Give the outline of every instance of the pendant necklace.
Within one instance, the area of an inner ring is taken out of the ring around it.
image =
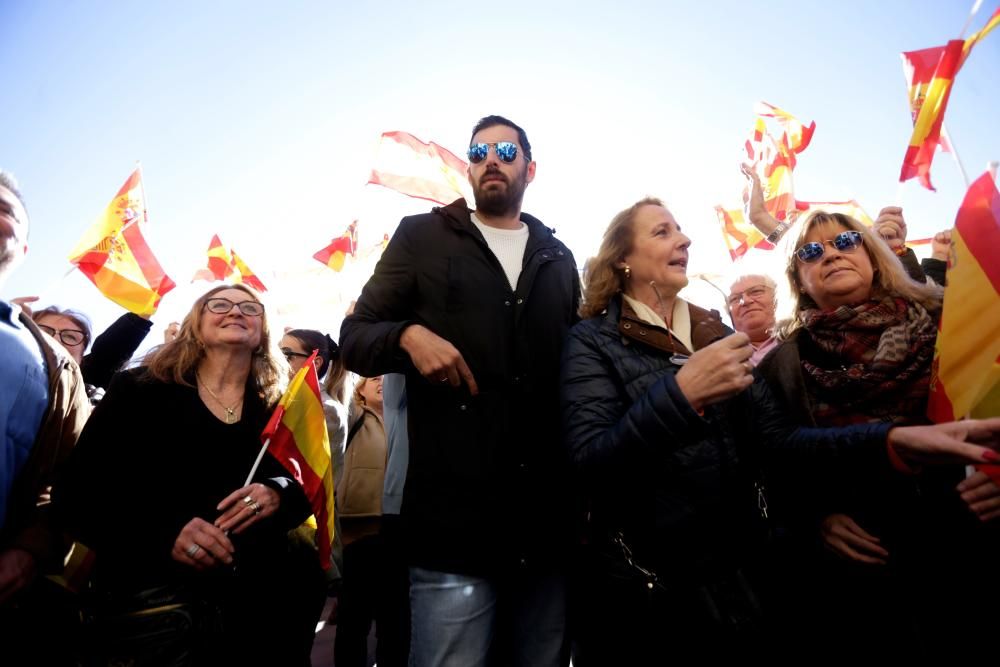
[[[200,376],[196,372],[196,377],[200,384],[225,411],[225,424],[231,424],[236,423],[237,419],[236,414],[236,410],[242,401],[242,395],[237,402],[230,407],[227,407],[215,393],[208,386],[204,381],[201,381]]]

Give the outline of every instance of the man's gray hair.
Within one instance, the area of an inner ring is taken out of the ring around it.
[[[13,174],[0,168],[0,186],[5,188],[14,194],[21,204],[27,213],[27,208],[16,178]]]
[[[776,296],[777,290],[777,285],[774,279],[769,276],[762,274],[747,274],[736,277],[730,287],[730,294],[731,294],[736,283],[751,278],[757,278],[761,280],[763,284],[773,290]]]

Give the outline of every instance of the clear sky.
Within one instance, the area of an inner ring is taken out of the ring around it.
[[[0,0],[0,166],[18,175],[33,223],[28,259],[0,291],[4,298],[27,294],[90,312],[99,331],[121,312],[69,266],[65,256],[141,160],[151,218],[145,237],[178,287],[164,298],[154,332],[181,316],[207,283],[189,284],[214,232],[235,249],[269,286],[285,324],[333,329],[372,267],[362,262],[336,275],[310,257],[358,217],[361,247],[377,242],[404,215],[427,210],[430,204],[366,184],[380,133],[400,129],[463,154],[474,122],[489,113],[506,115],[526,128],[538,163],[537,179],[527,190],[524,208],[554,228],[583,265],[614,213],[649,193],[664,198],[693,242],[690,272],[733,273],[712,206],[737,207],[742,181],[737,168],[759,99],[781,107],[818,127],[794,174],[799,200],[857,199],[873,217],[884,204],[902,204],[913,239],[950,226],[966,189],[950,156],[938,154],[933,171],[936,193],[896,183],[911,127],[899,52],[941,45],[960,34],[972,0],[878,0],[734,2],[397,2],[159,2]],[[1000,154],[1000,36],[999,30],[978,45],[956,80],[945,123],[972,179]],[[997,4],[986,0],[969,31],[980,28]],[[694,289],[690,298],[706,304],[715,295]]]

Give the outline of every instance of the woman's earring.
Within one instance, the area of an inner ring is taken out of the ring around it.
[[[631,275],[631,271],[630,266],[626,264],[624,268],[624,272],[626,280],[630,279]]]

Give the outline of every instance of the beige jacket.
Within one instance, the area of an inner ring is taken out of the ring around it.
[[[378,533],[382,511],[382,501],[387,453],[386,433],[381,416],[365,406],[359,418],[364,420],[347,447],[342,480],[337,489],[337,506],[340,512],[343,541],[345,545],[364,537]]]

